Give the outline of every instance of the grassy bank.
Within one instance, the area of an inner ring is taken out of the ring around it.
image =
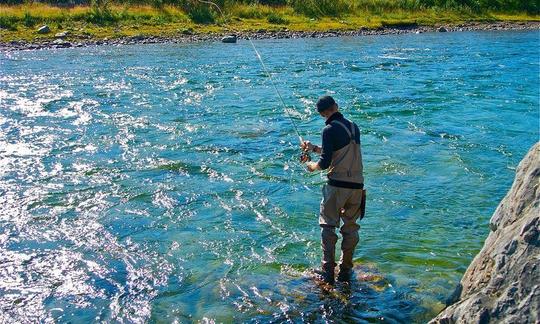
[[[41,4],[11,5],[0,5],[0,37],[3,42],[15,40],[37,41],[54,37],[55,32],[69,31],[72,37],[81,36],[96,38],[113,38],[140,35],[173,36],[192,31],[196,33],[215,33],[228,32],[231,28],[242,31],[269,30],[280,30],[284,28],[295,31],[354,30],[362,27],[373,28],[415,24],[428,26],[439,25],[452,25],[473,22],[518,21],[540,21],[540,15],[516,12],[475,11],[468,8],[455,9],[434,7],[430,8],[404,8],[400,6],[377,6],[375,2],[364,6],[357,6],[338,9],[334,12],[328,9],[316,11],[300,10],[292,5],[283,5],[275,6],[256,4],[243,4],[237,3],[224,6],[224,17],[207,5],[188,8],[175,5],[132,5],[128,6],[111,4],[105,6],[85,5],[70,7],[63,7]],[[51,27],[51,34],[37,34],[36,29],[44,23]]]

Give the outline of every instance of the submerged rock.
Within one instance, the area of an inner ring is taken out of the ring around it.
[[[538,323],[540,319],[540,201],[540,142],[537,142],[519,165],[513,185],[509,192],[499,205],[490,221],[490,233],[482,249],[469,266],[449,303],[450,305],[429,323],[486,323],[490,322],[517,323]]]
[[[221,41],[224,43],[236,43],[237,41],[237,36],[235,35],[230,35],[223,37]]]
[[[40,27],[39,27],[37,31],[37,33],[41,34],[45,34],[50,32],[51,31],[49,27],[50,26],[44,25]]]

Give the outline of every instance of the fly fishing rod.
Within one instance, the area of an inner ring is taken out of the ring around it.
[[[286,104],[275,82],[273,77],[270,73],[259,52],[250,37],[246,35],[246,39],[248,40],[260,63],[265,74],[269,79],[281,103],[286,114],[289,119],[294,130],[301,144],[304,142],[297,125],[294,119],[290,113]],[[227,27],[232,31],[240,35],[240,33],[229,25],[223,12],[219,6],[215,3],[211,1],[207,0],[196,0],[198,1],[215,7],[223,18]],[[308,150],[307,148],[302,151],[300,158],[301,163],[303,163],[311,160]]]

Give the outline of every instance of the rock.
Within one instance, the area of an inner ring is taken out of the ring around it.
[[[442,26],[441,26],[436,30],[439,32],[448,32],[448,29],[446,27]]]
[[[482,249],[474,259],[466,271],[457,290],[459,297],[429,323],[539,323],[540,319],[540,175],[540,142],[537,142],[519,165],[512,188],[501,202],[490,220],[490,232]]]
[[[194,31],[193,28],[185,28],[180,31],[182,33],[180,34],[187,35],[193,35]]]
[[[50,32],[51,31],[49,27],[50,26],[44,25],[40,27],[39,27],[37,31],[37,33],[41,34],[45,34]]]
[[[138,34],[133,36],[130,38],[132,41],[141,41],[145,39],[147,37],[142,34]]]
[[[72,44],[69,42],[65,41],[61,39],[57,39],[50,43],[56,47],[62,47],[60,48],[68,47],[72,47]]]
[[[67,31],[63,31],[65,32],[62,32],[55,34],[55,38],[64,38],[68,36],[69,34],[69,32]]]
[[[224,37],[220,40],[224,43],[235,43],[237,42],[237,38],[236,35],[229,35]]]

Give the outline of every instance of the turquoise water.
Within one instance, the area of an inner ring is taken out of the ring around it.
[[[231,45],[216,43],[106,47],[2,53],[0,59],[0,312],[2,320],[76,322],[333,322],[423,322],[438,312],[485,239],[491,214],[512,183],[517,164],[539,136],[539,31],[521,32],[479,32],[317,39],[255,41],[306,138],[318,143],[323,120],[312,110],[318,95],[333,94],[345,115],[357,122],[362,130],[366,185],[369,191],[367,216],[361,223],[361,240],[355,256],[361,278],[350,287],[339,286],[335,291],[322,291],[306,274],[319,263],[320,253],[317,213],[324,179],[320,174],[307,174],[298,163],[297,138],[247,42]]]

